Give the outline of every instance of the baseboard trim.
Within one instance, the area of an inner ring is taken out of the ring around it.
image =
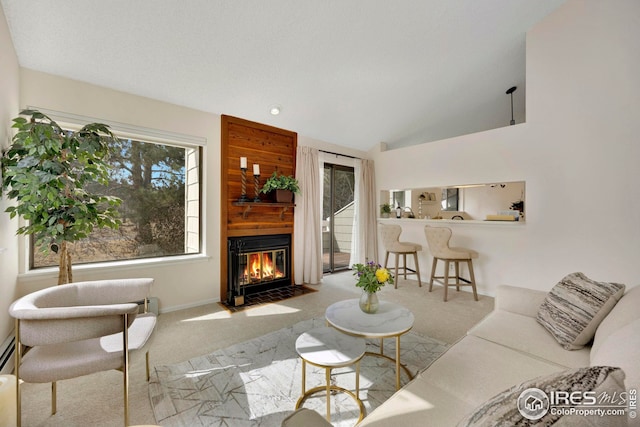
[[[214,304],[221,301],[219,298],[208,299],[199,301],[194,303],[187,304],[168,307],[164,307],[158,311],[160,314],[187,309],[193,308],[201,306],[210,304]]]

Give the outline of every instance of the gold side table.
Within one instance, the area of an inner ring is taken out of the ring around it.
[[[358,422],[364,418],[365,408],[359,397],[359,391],[360,361],[365,353],[365,343],[364,339],[353,337],[342,333],[333,328],[327,327],[321,327],[302,333],[296,341],[296,350],[302,361],[302,394],[298,400],[295,408],[299,409],[307,398],[315,393],[322,391],[326,391],[326,417],[329,422],[331,418],[330,399],[331,391],[343,392],[352,397],[359,406],[360,414]],[[356,371],[355,386],[355,393],[347,389],[330,383],[331,369],[355,365]],[[326,384],[306,390],[306,363],[325,369]]]
[[[378,311],[373,314],[364,313],[359,307],[359,299],[351,299],[337,302],[326,308],[325,317],[327,324],[346,334],[361,338],[380,339],[380,353],[372,353],[368,352],[365,354],[385,358],[395,363],[396,367],[396,390],[401,389],[400,370],[404,370],[410,381],[413,377],[407,368],[400,361],[400,337],[411,329],[414,323],[414,316],[412,312],[403,306],[387,301],[381,301]],[[395,359],[384,354],[384,338],[396,338]]]

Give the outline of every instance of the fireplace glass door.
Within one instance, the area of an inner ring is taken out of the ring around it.
[[[238,270],[240,277],[238,277],[238,282],[244,285],[249,285],[260,284],[283,278],[286,276],[287,267],[286,262],[286,248],[274,249],[276,250],[261,251],[242,254],[239,261],[240,265]]]

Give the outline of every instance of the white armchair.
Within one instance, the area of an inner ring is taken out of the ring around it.
[[[21,425],[21,403],[20,380],[33,383],[52,383],[52,414],[56,414],[56,381],[73,378],[97,372],[114,369],[122,370],[124,383],[124,425],[129,425],[128,385],[129,353],[146,347],[155,327],[156,315],[147,311],[147,302],[154,279],[142,278],[80,282],[47,288],[22,297],[10,305],[9,312],[16,322],[16,351],[15,374],[17,378],[17,405],[18,427]],[[146,350],[147,382],[149,378],[149,356]],[[144,314],[139,314],[139,302],[144,302]]]

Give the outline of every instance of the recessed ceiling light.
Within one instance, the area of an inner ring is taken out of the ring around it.
[[[274,106],[270,106],[269,109],[270,114],[274,115],[278,115],[281,113],[282,109],[282,107],[278,105],[272,105]]]

